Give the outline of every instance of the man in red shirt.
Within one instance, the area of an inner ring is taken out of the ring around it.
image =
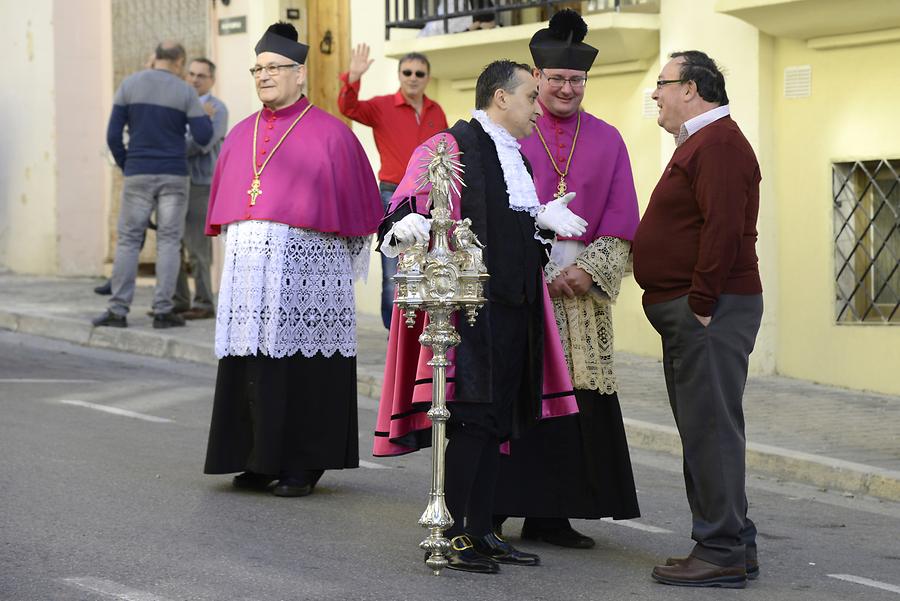
[[[632,244],[635,279],[644,290],[643,303],[646,316],[662,338],[664,371],[669,398],[683,446],[686,491],[693,518],[692,538],[697,542],[687,558],[671,558],[651,572],[654,579],[665,584],[741,588],[759,573],[756,545],[756,527],[748,517],[745,489],[745,439],[742,400],[749,362],[762,316],[763,302],[756,250],[760,171],[753,149],[730,116],[724,78],[715,62],[701,51],[675,52],[662,70],[653,96],[659,107],[658,124],[676,137],[677,147],[651,197]]]
[[[406,54],[399,62],[398,75],[400,87],[396,93],[374,97],[368,100],[360,100],[358,96],[362,77],[375,59],[369,59],[369,46],[360,43],[351,53],[350,70],[340,75],[343,84],[338,101],[340,112],[347,117],[373,128],[374,140],[380,156],[381,166],[378,175],[383,206],[386,210],[393,193],[402,179],[413,151],[423,142],[448,127],[445,115],[440,106],[425,95],[430,76],[430,64],[426,56],[418,53]],[[382,256],[382,289],[381,310],[384,326],[389,330],[395,289],[392,278],[397,269],[397,259]]]

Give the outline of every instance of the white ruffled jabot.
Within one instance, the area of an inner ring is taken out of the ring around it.
[[[484,130],[494,142],[507,187],[510,208],[517,211],[527,211],[533,218],[541,206],[538,200],[533,180],[526,168],[523,157],[519,151],[520,145],[517,141],[508,131],[491,120],[485,111],[477,109],[472,111],[473,118],[479,122]]]

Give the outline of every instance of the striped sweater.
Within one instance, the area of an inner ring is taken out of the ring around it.
[[[125,79],[116,92],[107,132],[107,142],[117,164],[126,176],[146,174],[188,175],[185,142],[186,125],[190,125],[190,131],[195,141],[202,145],[210,141],[213,133],[212,124],[199,101],[196,90],[168,70],[148,69],[133,74]],[[129,137],[127,150],[123,138],[123,131],[127,124]]]

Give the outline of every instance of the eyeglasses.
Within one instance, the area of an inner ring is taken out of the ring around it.
[[[414,71],[407,69],[401,70],[402,76],[409,77],[414,74],[416,78],[424,78],[428,75],[426,72],[417,70],[418,71]]]
[[[269,76],[276,76],[280,71],[280,69],[298,67],[299,63],[292,63],[290,64],[270,64],[263,66],[257,65],[249,69],[250,74],[255,78],[260,76],[264,69]]]
[[[668,80],[656,80],[656,88],[659,89],[668,84],[675,83],[684,83],[688,80],[680,79],[672,79]]]
[[[542,73],[548,82],[550,87],[554,89],[560,89],[564,87],[567,82],[574,89],[580,89],[586,86],[587,77],[583,76],[577,76],[570,78],[564,78],[556,76],[547,76],[542,70]]]

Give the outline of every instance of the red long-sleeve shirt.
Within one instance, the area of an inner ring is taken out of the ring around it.
[[[762,292],[756,250],[760,171],[754,152],[735,122],[728,116],[711,123],[690,136],[674,153],[653,193],[633,240],[634,276],[644,290],[643,305],[649,305],[667,301],[687,294],[690,307],[697,315],[708,316],[713,314],[716,302],[721,294],[757,294]]]
[[[375,143],[381,159],[381,166],[378,175],[380,181],[398,184],[402,180],[412,153],[419,145],[432,136],[447,128],[446,117],[440,105],[425,96],[421,114],[417,116],[415,109],[408,104],[399,89],[395,94],[376,96],[368,100],[360,100],[358,96],[361,79],[349,84],[349,73],[344,72],[340,77],[343,83],[338,100],[339,109],[343,115],[365,125],[372,127]]]

